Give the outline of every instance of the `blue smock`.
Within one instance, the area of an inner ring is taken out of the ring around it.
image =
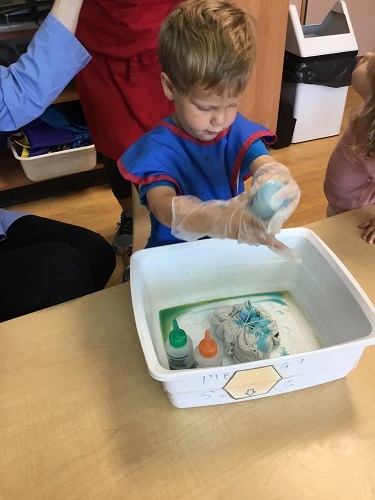
[[[212,141],[200,141],[177,127],[171,117],[160,122],[149,132],[127,149],[118,161],[120,171],[124,177],[139,186],[140,202],[147,206],[147,192],[156,186],[165,185],[173,187],[178,195],[193,195],[203,201],[216,200],[227,200],[243,192],[245,188],[244,183],[250,175],[249,166],[257,157],[269,154],[264,143],[272,144],[276,137],[269,129],[247,119],[238,112],[236,118],[230,128],[223,131]],[[170,228],[160,223],[150,211],[151,234],[146,247],[152,247],[182,242],[173,236]]]

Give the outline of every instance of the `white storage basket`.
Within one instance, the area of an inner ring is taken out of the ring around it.
[[[95,145],[91,145],[42,155],[24,158],[19,156],[11,140],[9,140],[9,144],[15,158],[19,160],[27,178],[32,181],[36,182],[82,172],[93,169],[96,166],[97,160]]]

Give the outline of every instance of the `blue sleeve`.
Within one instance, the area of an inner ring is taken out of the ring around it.
[[[146,184],[139,187],[139,195],[140,203],[147,206],[147,194],[149,190],[155,187],[160,186],[168,186],[176,190],[176,187],[173,183],[166,180],[162,180],[160,181],[156,181],[151,184]]]
[[[30,42],[27,53],[23,54],[17,61],[8,67],[0,66],[0,131],[12,131],[17,129],[41,115],[45,109],[60,93],[72,79],[90,60],[90,55],[78,41],[53,15],[49,14]]]
[[[266,147],[264,143],[261,139],[258,139],[251,145],[246,153],[244,158],[243,165],[248,169],[251,164],[254,160],[260,156],[264,155],[268,155],[270,154]]]

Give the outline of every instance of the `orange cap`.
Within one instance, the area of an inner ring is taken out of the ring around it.
[[[204,339],[201,340],[199,344],[199,353],[203,356],[201,357],[210,358],[214,357],[217,353],[217,344],[215,340],[210,337],[210,333],[209,330],[206,330]]]

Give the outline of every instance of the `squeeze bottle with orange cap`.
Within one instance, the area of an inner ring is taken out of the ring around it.
[[[205,330],[205,336],[194,350],[196,365],[197,368],[219,366],[222,364],[222,356],[217,344],[215,340],[211,338],[209,330]]]
[[[173,329],[169,334],[165,346],[168,359],[169,367],[172,370],[195,368],[194,350],[192,340],[186,333],[186,332],[179,327],[176,318],[173,321]]]

